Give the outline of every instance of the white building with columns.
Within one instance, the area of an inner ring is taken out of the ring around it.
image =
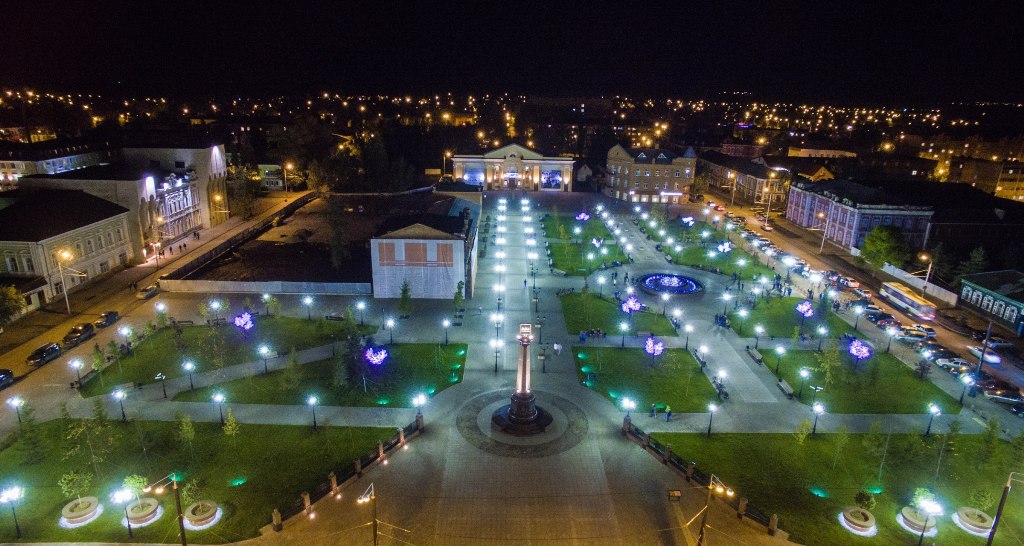
[[[510,190],[561,192],[571,192],[573,180],[573,158],[545,157],[536,152],[518,144],[510,144],[480,155],[457,154],[452,157],[454,178],[464,183],[479,186],[485,191]]]

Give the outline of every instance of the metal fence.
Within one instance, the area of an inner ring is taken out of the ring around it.
[[[670,465],[686,475],[687,479],[705,487],[711,486],[711,475],[697,468],[695,464],[673,450],[669,449],[669,456],[665,459],[666,448],[671,448],[652,438],[641,429],[631,422],[624,428],[627,435],[638,441],[644,446],[662,457],[665,463]],[[745,507],[743,516],[763,525],[771,531],[771,517],[759,508],[748,502]],[[726,504],[738,511],[740,506],[740,495],[735,495],[731,498],[724,498]]]

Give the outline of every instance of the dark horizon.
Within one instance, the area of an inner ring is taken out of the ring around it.
[[[156,6],[110,3],[83,10],[61,3],[36,2],[16,9],[0,26],[0,32],[9,38],[0,66],[6,84],[123,95],[201,96],[339,93],[349,94],[508,93],[529,95],[721,98],[723,93],[743,91],[753,100],[825,101],[864,104],[934,104],[959,101],[1017,101],[1024,78],[1015,68],[1021,48],[1015,42],[1018,8],[929,4],[926,12],[903,4],[860,3],[847,8],[803,1],[767,12],[743,3],[602,8],[551,3],[518,4],[514,7],[452,2],[409,10],[399,1],[361,5],[316,4],[313,8],[290,5],[203,6],[182,2]]]

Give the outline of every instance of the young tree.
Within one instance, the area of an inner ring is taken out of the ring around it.
[[[832,436],[835,442],[834,459],[832,465],[833,471],[837,465],[839,459],[850,439],[850,435],[846,425],[842,425],[838,431]]]
[[[281,374],[279,380],[279,387],[282,392],[288,392],[297,388],[301,381],[301,373],[299,369],[299,361],[294,347],[292,347],[289,357]]]
[[[401,316],[406,317],[410,315],[412,311],[412,302],[410,286],[407,280],[402,283],[398,306],[398,311]]]
[[[240,426],[233,414],[232,410],[228,408],[223,429],[224,434],[234,443],[235,440],[240,431]]]
[[[135,497],[137,505],[140,501],[140,496],[144,489],[147,485],[148,481],[146,477],[141,475],[133,474],[125,477],[122,483],[123,487],[131,492]]]
[[[978,458],[983,462],[989,462],[995,453],[999,442],[999,423],[998,418],[992,417],[988,422],[984,432],[979,436],[979,443]]]
[[[880,267],[885,263],[889,263],[896,267],[902,267],[911,256],[911,251],[904,238],[901,230],[893,226],[880,225],[873,228],[871,232],[866,236],[860,255],[868,262]]]
[[[0,326],[7,325],[23,311],[26,306],[24,298],[14,285],[9,286],[4,286],[0,287]]]
[[[269,316],[280,316],[282,307],[279,299],[272,295],[269,295],[265,303],[265,304]]]
[[[972,491],[969,498],[970,505],[983,511],[988,511],[995,504],[996,500],[995,496],[990,488],[980,487],[973,490]]]
[[[188,506],[200,500],[201,490],[201,484],[198,478],[193,478],[183,485],[180,493],[183,506]]]
[[[989,266],[989,262],[984,248],[980,246],[972,250],[967,260],[960,262],[955,271],[956,275],[958,279],[968,275],[983,272],[987,270]]]
[[[177,425],[176,438],[181,447],[186,447],[191,455],[193,452],[193,447],[196,434],[194,426],[189,415],[178,410],[175,417]]]
[[[812,427],[811,421],[808,419],[803,419],[797,428],[794,433],[794,437],[798,445],[803,445],[811,431]]]
[[[58,483],[65,497],[81,499],[82,494],[86,492],[91,486],[93,478],[92,474],[72,470],[62,475]]]
[[[464,281],[459,281],[456,288],[455,292],[453,296],[453,305],[456,310],[461,309],[464,302],[463,293],[465,285]]]
[[[877,419],[870,424],[868,433],[863,437],[862,442],[863,446],[870,452],[876,456],[881,454],[884,448],[883,445],[885,442],[883,437],[881,424]]]
[[[854,501],[857,506],[865,510],[869,511],[874,508],[876,501],[872,493],[865,490],[861,490],[854,496]]]
[[[822,375],[822,380],[825,386],[830,386],[836,381],[838,372],[841,366],[841,360],[840,351],[838,346],[825,347],[821,352],[814,355],[818,362],[818,370]]]

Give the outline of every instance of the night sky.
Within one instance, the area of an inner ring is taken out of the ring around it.
[[[1018,100],[1022,97],[1021,42],[1024,9],[1011,3],[975,2],[758,2],[599,3],[581,0],[568,6],[558,2],[326,2],[304,5],[299,2],[243,3],[166,1],[108,2],[11,0],[0,23],[0,84],[47,87],[62,91],[94,91],[193,96],[333,91],[341,93],[510,92],[529,94],[712,97],[723,91],[748,91],[752,98],[902,103],[950,100]]]

